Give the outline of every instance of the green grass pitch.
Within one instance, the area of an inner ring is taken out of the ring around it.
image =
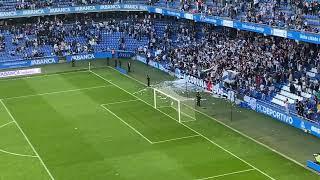
[[[159,110],[153,108],[153,98],[152,89],[147,88],[144,94],[136,93],[146,88],[144,85],[110,68],[87,71],[83,71],[13,79],[0,80],[0,180],[90,180],[126,180],[130,179],[143,180],[172,180],[214,179],[225,180],[252,180],[267,179],[310,180],[319,179],[318,175],[306,169],[220,124],[205,114],[195,111],[196,121],[177,123],[177,114],[174,109],[166,108]]]

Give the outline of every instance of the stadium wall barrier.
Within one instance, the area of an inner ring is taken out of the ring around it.
[[[0,65],[0,69],[18,68],[27,67],[38,65],[53,64],[57,63],[59,62],[58,57],[49,57],[47,58],[42,58],[31,60],[25,60],[15,61],[1,62]]]
[[[0,69],[7,69],[18,68],[29,67],[33,66],[51,64],[55,64],[59,63],[59,59],[56,55],[52,57],[47,57],[30,60],[20,60],[16,61],[0,62]],[[115,55],[113,56],[111,52],[103,52],[87,54],[73,55],[69,55],[65,56],[67,62],[71,62],[73,59],[77,61],[86,60],[102,59],[105,58],[129,58],[134,56],[134,52],[128,51],[116,51]]]
[[[307,167],[312,169],[317,172],[320,173],[320,165],[314,162],[309,160],[308,162],[307,160]]]
[[[0,12],[0,19],[16,18],[21,17],[30,17],[34,16],[55,15],[61,14],[82,13],[95,12],[118,11],[143,11],[151,13],[161,14],[166,16],[170,16],[192,20],[196,22],[202,22],[212,24],[219,26],[234,28],[238,30],[242,30],[260,33],[265,35],[269,35],[292,39],[294,40],[312,43],[320,44],[320,34],[313,33],[301,31],[283,29],[255,23],[244,22],[229,20],[224,18],[213,16],[208,16],[201,14],[194,14],[172,9],[163,8],[155,6],[142,5],[134,4],[116,4],[114,5],[100,5],[78,6],[72,7],[50,8],[46,8],[31,10],[21,10],[4,12]]]
[[[302,130],[306,133],[309,133],[319,138],[320,138],[320,126],[314,123],[305,120],[295,115],[290,113],[290,114],[263,101],[247,96],[244,97],[244,102],[247,103],[250,108],[256,112],[264,114],[289,125]],[[233,101],[235,97],[233,93],[224,89],[218,84],[213,87],[207,82],[201,79],[187,75],[183,74],[179,69],[175,69],[175,73],[172,75],[178,78],[185,79],[189,82],[212,93],[227,97],[229,100]],[[154,67],[160,70],[159,65],[157,62],[150,60],[149,64]],[[137,56],[136,59],[141,62],[146,63],[146,58],[142,56]],[[168,73],[168,70],[164,71]],[[233,96],[230,95],[233,94]]]
[[[252,110],[264,114],[294,127],[298,129],[300,129],[307,133],[309,133],[319,138],[320,138],[320,126],[316,124],[309,121],[303,119],[294,114],[290,113],[287,112],[281,109],[275,107],[270,104],[260,100],[247,96],[246,97],[245,95],[244,100]]]

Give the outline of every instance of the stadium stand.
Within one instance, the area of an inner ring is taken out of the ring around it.
[[[176,1],[161,1],[155,4],[157,5],[170,8],[178,8],[182,10],[189,11],[195,13],[203,13],[211,15],[226,17],[233,19],[264,24],[281,27],[292,29],[303,30],[318,33],[320,26],[320,16],[319,18],[320,8],[319,1],[315,0],[315,1],[294,0],[290,1],[284,0],[255,0],[257,1],[249,0],[234,0],[228,1],[224,0],[204,1],[199,0],[194,2],[190,1],[181,1],[181,3],[176,3]]]
[[[187,20],[177,19],[153,15],[129,13],[121,16],[110,13],[90,14],[78,14],[73,16],[61,15],[54,17],[42,17],[25,20],[3,20],[0,30],[0,62],[15,61],[41,57],[62,56],[73,54],[110,51],[111,49],[133,51],[150,59],[166,64],[169,70],[173,71],[177,68],[188,74],[210,81],[216,84],[223,83],[223,71],[232,70],[240,73],[235,85],[231,88],[235,89],[242,95],[247,95],[270,102],[282,108],[288,103],[290,112],[318,122],[320,108],[317,110],[320,73],[320,51],[317,45],[305,43],[299,43],[292,40],[275,37],[268,37],[248,32],[235,32],[226,28],[217,28],[212,25],[191,22]],[[319,32],[320,13],[319,1],[286,0],[234,1],[183,1],[179,2],[174,0],[166,1],[134,1],[134,3],[150,4],[187,11],[225,17],[240,20],[314,32]],[[118,1],[104,0],[77,1],[69,0],[34,1],[22,1],[2,0],[0,4],[0,11],[7,11],[25,9],[34,9],[46,7],[61,7],[94,4],[110,4],[119,3]]]
[[[81,0],[83,1],[68,0],[31,1],[27,0],[21,1],[9,0],[2,0],[0,3],[0,11],[10,11],[26,9],[35,9],[47,7],[61,7],[85,5],[96,4],[113,4],[122,2],[131,3],[150,4],[163,7],[178,9],[195,13],[204,13],[210,15],[220,16],[243,21],[252,22],[291,29],[301,30],[319,33],[320,31],[320,4],[318,0],[248,0],[219,0],[207,1],[199,0],[191,1],[161,0],[157,1],[151,0],[148,1],[138,0],[133,1],[129,0],[118,1],[114,0]]]

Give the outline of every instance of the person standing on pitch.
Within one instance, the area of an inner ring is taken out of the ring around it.
[[[200,92],[197,92],[196,97],[196,102],[197,106],[199,106],[200,108],[201,104],[201,97]]]
[[[150,78],[148,74],[147,76],[147,84],[149,88],[150,86]]]
[[[128,72],[131,72],[131,62],[129,60],[127,64],[128,68]]]
[[[75,67],[75,60],[73,58],[71,61],[72,67]]]

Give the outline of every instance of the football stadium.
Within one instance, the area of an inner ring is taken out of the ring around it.
[[[320,180],[320,0],[314,0],[111,0],[0,0],[0,180],[197,180]]]

